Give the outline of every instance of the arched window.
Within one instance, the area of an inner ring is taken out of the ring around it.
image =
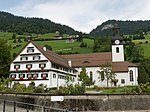
[[[133,71],[131,69],[129,72],[130,77],[130,81],[134,81],[133,75]]]
[[[116,53],[119,53],[119,47],[116,47]]]
[[[93,80],[93,74],[91,70],[90,72],[90,78],[92,82]]]

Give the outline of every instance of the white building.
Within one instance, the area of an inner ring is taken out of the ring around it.
[[[39,46],[34,44],[33,42],[29,42],[23,49],[19,54],[13,61],[11,64],[10,69],[10,73],[11,71],[10,77],[14,79],[13,83],[14,82],[17,82],[28,85],[31,81],[34,81],[36,85],[42,84],[47,85],[48,89],[50,87],[58,87],[63,85],[66,84],[65,77],[67,74],[75,80],[77,71],[73,68],[69,66],[68,61],[63,58],[59,55],[49,50],[44,47],[43,48]]]
[[[19,54],[16,59],[12,62],[10,68],[10,73],[11,71],[10,77],[14,79],[14,82],[19,82],[27,85],[32,81],[34,81],[36,85],[43,84],[48,86],[46,87],[58,87],[64,85],[65,85],[66,81],[65,82],[65,77],[67,74],[71,76],[74,80],[76,84],[78,81],[78,76],[83,66],[86,67],[87,74],[88,74],[90,78],[94,81],[96,86],[105,87],[107,84],[106,80],[100,81],[99,77],[100,75],[96,72],[101,69],[100,68],[101,63],[102,64],[109,63],[112,65],[112,70],[116,75],[117,82],[113,83],[114,84],[109,84],[109,86],[119,86],[136,85],[138,84],[137,80],[138,74],[138,69],[136,65],[126,61],[124,61],[124,53],[123,42],[122,38],[119,33],[119,28],[117,24],[113,29],[114,30],[114,34],[112,38],[112,52],[104,52],[96,53],[82,54],[60,55],[59,55],[48,50],[45,47],[43,48],[31,42],[28,43]]]

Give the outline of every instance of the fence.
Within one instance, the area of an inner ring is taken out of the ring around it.
[[[44,106],[34,104],[21,102],[8,100],[2,99],[0,99],[0,111],[3,112],[71,112],[66,109],[62,109],[54,108],[46,106],[42,105]]]
[[[52,96],[56,96],[57,97],[59,95],[55,95],[44,93],[45,94],[25,93],[4,93],[0,92],[0,112],[61,112],[80,111],[126,111],[130,110],[134,111],[139,110],[147,110],[147,112],[150,111],[150,93],[148,94],[89,94],[71,95],[63,95],[63,101],[54,101],[52,100]]]

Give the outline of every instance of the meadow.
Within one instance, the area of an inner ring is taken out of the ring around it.
[[[33,41],[38,45],[42,46],[46,45],[50,45],[51,46],[53,51],[57,53],[92,53],[93,51],[94,40],[93,39],[89,39],[85,38],[83,39],[84,43],[87,43],[87,47],[85,48],[83,47],[82,49],[80,46],[81,42],[76,42],[76,41],[73,43],[66,43],[66,40],[57,40],[41,41]],[[20,50],[25,46],[27,42],[24,42],[24,39],[21,39],[22,43],[16,42],[17,43],[13,43],[12,37],[13,33],[5,32],[0,32],[0,39],[7,39],[7,43],[12,47],[11,53],[13,54],[14,53],[19,53]],[[133,40],[133,42],[142,46],[144,50],[144,56],[146,57],[150,57],[150,33],[146,34],[148,35],[145,35],[146,38],[145,39]],[[42,38],[46,38],[44,39],[53,38],[55,35],[55,33],[50,33],[46,34],[42,34],[36,35],[38,34],[32,34],[33,38],[37,38],[35,39]],[[25,35],[16,35],[16,38],[25,37],[27,36]],[[64,38],[67,38],[68,35],[67,34],[63,34]],[[15,48],[14,48],[15,46],[19,46]],[[148,41],[148,43],[145,42]]]
[[[34,43],[36,43],[38,45],[42,46],[46,45],[50,45],[51,46],[53,51],[57,53],[89,53],[93,52],[93,47],[94,41],[93,39],[89,39],[85,38],[84,40],[83,38],[84,43],[87,43],[87,47],[86,48],[84,47],[80,48],[81,42],[76,42],[76,41],[73,43],[67,43],[66,40],[56,40],[40,41],[34,41]],[[11,39],[13,34],[12,33],[4,32],[0,32],[0,39],[6,39],[8,44],[12,46],[11,54],[15,53],[19,53],[20,50],[25,46],[27,42],[24,42],[24,39],[21,39],[22,42],[21,43],[17,42],[16,43],[12,42],[15,41]],[[44,38],[45,39],[52,38],[56,35],[53,33],[50,33],[41,35],[32,34],[32,35],[34,39]],[[18,38],[22,37],[26,37],[26,35],[16,35],[17,41],[18,39]],[[68,35],[67,34],[63,34],[64,38],[67,38]],[[16,47],[17,46],[19,47]]]

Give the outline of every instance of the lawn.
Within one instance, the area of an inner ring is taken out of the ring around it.
[[[91,39],[85,39],[83,40],[86,44],[87,42],[87,48],[80,48],[80,46],[81,42],[67,43],[66,44],[66,40],[60,40],[46,41],[35,41],[35,43],[36,43],[41,46],[47,45],[46,44],[51,46],[53,50],[54,51],[60,53],[58,52],[67,53],[78,53],[76,52],[81,53],[88,53],[93,51],[93,47],[94,41]]]
[[[46,45],[50,45],[51,46],[53,51],[58,53],[62,52],[60,53],[89,53],[93,52],[93,42],[95,42],[91,39],[85,39],[83,40],[86,44],[87,42],[87,48],[80,48],[80,46],[81,42],[68,43],[67,44],[65,40],[59,40],[43,41],[34,41],[34,43],[36,43],[38,45],[42,46]],[[10,46],[11,44],[12,48],[15,46],[20,45],[22,46],[16,47],[17,48],[11,50],[12,55],[13,53],[17,53],[26,45],[26,41],[25,43],[23,39],[22,38],[22,43],[18,43],[17,41],[17,43],[13,43],[13,40],[9,40],[7,41]]]
[[[101,93],[102,94],[118,94],[129,93],[133,93],[133,90],[134,92],[137,86],[126,86],[124,87],[108,87],[110,88],[104,87],[98,87],[90,88],[86,88],[86,91],[96,91]]]
[[[0,39],[10,39],[12,37],[12,33],[6,32],[0,32]]]
[[[146,57],[150,57],[150,44],[139,44],[143,47],[144,51],[144,56]]]

